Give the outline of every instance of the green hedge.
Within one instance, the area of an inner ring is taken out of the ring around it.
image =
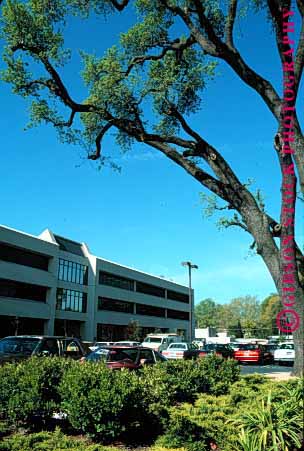
[[[58,392],[58,387],[63,375],[72,362],[68,360],[56,357],[48,358],[42,358],[34,357],[20,363],[8,364],[0,367],[0,411],[1,417],[16,425],[20,423],[26,424],[30,426],[40,420],[46,422],[51,418],[54,412],[60,410],[61,398]]]
[[[46,427],[55,411],[67,414],[67,420],[75,431],[79,431],[106,443],[119,438],[128,440],[132,436],[143,442],[161,433],[168,426],[169,411],[171,407],[185,401],[193,402],[200,393],[218,394],[227,392],[230,385],[239,377],[239,368],[237,362],[214,357],[210,357],[197,361],[172,361],[144,367],[141,371],[131,372],[127,370],[117,371],[110,370],[102,363],[95,364],[88,362],[82,364],[76,361],[57,358],[33,358],[18,364],[6,364],[0,368],[0,415],[13,425],[37,426],[41,421]]]
[[[273,450],[273,435],[278,443],[278,450],[284,450],[282,436],[288,445],[286,449],[291,450],[300,450],[299,443],[303,439],[300,432],[302,428],[304,389],[303,380],[292,380],[279,383],[254,375],[242,377],[239,381],[232,384],[228,393],[220,396],[214,396],[206,393],[199,395],[194,404],[184,403],[170,408],[166,426],[163,435],[158,438],[157,444],[169,448],[183,444],[189,451],[200,449],[204,450],[210,438],[215,438],[218,443],[220,449],[227,451],[268,451]],[[262,435],[268,430],[267,439],[264,446],[259,447],[258,443]],[[269,397],[271,398],[271,408],[266,408]],[[244,392],[244,396],[236,397],[237,392]]]
[[[72,451],[118,451],[119,448],[107,447],[95,444],[91,444],[88,440],[71,437],[65,435],[58,429],[54,432],[43,432],[25,435],[23,434],[15,434],[3,440],[0,444],[0,451],[63,451],[67,450]]]
[[[94,364],[88,363],[72,365],[63,376],[59,389],[62,401],[61,408],[67,415],[69,421],[73,428],[103,442],[109,442],[128,432],[132,433],[141,428],[147,419],[146,410],[146,403],[141,390],[142,385],[138,374],[127,370],[117,371],[110,370],[103,364]]]

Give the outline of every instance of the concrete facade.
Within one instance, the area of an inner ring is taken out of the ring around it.
[[[47,229],[37,237],[5,226],[0,226],[0,328],[2,336],[17,333],[33,333],[79,335],[84,341],[125,339],[130,321],[137,321],[144,335],[157,329],[164,332],[179,332],[188,337],[189,331],[189,309],[188,287],[97,257],[91,253],[87,245],[61,237]]]

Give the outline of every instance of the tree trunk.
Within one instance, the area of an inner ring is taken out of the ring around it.
[[[246,189],[242,196],[244,200],[243,205],[240,209],[240,213],[249,231],[256,241],[257,253],[261,256],[269,271],[279,293],[281,292],[282,273],[281,268],[280,253],[278,248],[269,228],[269,222],[266,214],[261,211],[252,195]],[[304,330],[303,326],[304,310],[304,289],[297,280],[297,290],[295,293],[295,303],[293,308],[299,316],[300,320],[299,326],[293,333],[295,348],[295,362],[293,374],[297,376],[303,376],[304,362]],[[301,274],[298,280],[303,280],[303,274]],[[282,310],[289,308],[282,305]]]
[[[303,325],[304,311],[304,290],[302,287],[298,287],[298,289],[295,295],[295,303],[294,307],[300,318],[299,328],[295,331],[293,333],[295,348],[295,362],[293,370],[293,374],[300,377],[304,375],[304,329]]]

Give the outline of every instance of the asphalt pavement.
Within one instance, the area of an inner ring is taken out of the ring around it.
[[[278,379],[287,379],[292,376],[291,375],[292,371],[292,366],[281,366],[272,364],[270,365],[262,365],[248,364],[244,364],[246,365],[241,365],[241,374],[244,375],[257,373],[258,374],[264,375],[271,378]]]

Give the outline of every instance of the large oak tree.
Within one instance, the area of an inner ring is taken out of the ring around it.
[[[264,205],[250,191],[246,183],[242,182],[218,149],[206,140],[200,131],[191,125],[191,115],[198,110],[202,91],[214,71],[214,62],[223,60],[239,78],[240,83],[244,83],[260,97],[277,123],[278,131],[275,141],[275,146],[280,167],[294,162],[301,189],[304,193],[304,139],[296,112],[294,116],[294,155],[283,156],[280,137],[282,96],[277,92],[272,83],[251,68],[237,48],[234,26],[240,11],[238,0],[223,1],[209,0],[7,0],[2,3],[3,35],[7,45],[3,56],[7,67],[1,78],[13,85],[14,92],[24,97],[32,97],[31,119],[34,124],[45,122],[53,124],[62,139],[71,142],[77,142],[89,150],[88,158],[103,161],[102,141],[108,131],[116,130],[118,143],[122,146],[131,146],[133,141],[141,142],[166,156],[222,201],[229,211],[235,212],[226,224],[239,226],[253,237],[257,251],[266,265],[280,294],[282,289],[282,251],[277,238],[282,234],[294,234],[292,224],[285,230],[281,219],[273,218],[268,214]],[[61,75],[61,66],[68,63],[70,53],[64,49],[63,29],[70,14],[79,15],[84,19],[91,13],[102,16],[111,13],[119,15],[124,8],[137,8],[138,21],[120,37],[120,41],[103,55],[82,54],[84,66],[82,74],[87,90],[87,97],[79,101],[70,94],[70,88]],[[296,299],[295,308],[302,319],[300,326],[294,334],[296,349],[295,373],[303,373],[303,337],[304,257],[296,243],[291,243],[296,257],[297,271],[293,274]],[[265,18],[273,29],[272,35],[265,36],[265,40],[274,39],[283,63],[282,40],[282,8],[290,8],[291,0],[254,0],[247,2],[256,8],[265,10]],[[298,95],[303,69],[304,41],[304,6],[302,0],[297,0],[295,8],[302,25],[299,40],[294,45],[294,77],[292,81],[294,92]],[[154,115],[153,120],[145,113],[152,107]]]

